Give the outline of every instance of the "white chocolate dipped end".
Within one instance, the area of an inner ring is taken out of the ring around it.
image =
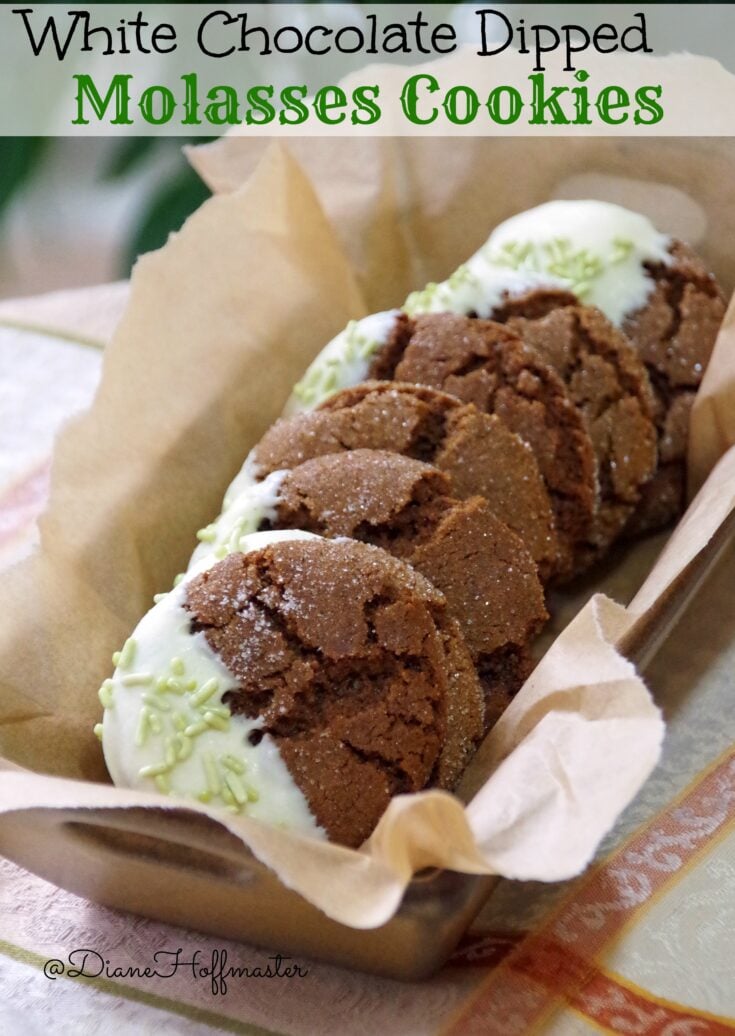
[[[655,284],[645,269],[645,263],[671,264],[671,238],[659,232],[646,217],[611,203],[593,200],[549,202],[510,218],[495,229],[481,251],[490,267],[510,269],[522,275],[531,274],[554,277],[584,303],[598,307],[615,325],[620,326],[626,317],[645,306]]]
[[[474,315],[488,320],[507,298],[519,297],[539,288],[569,290],[567,284],[551,274],[498,266],[489,262],[486,253],[486,245],[443,282],[431,283],[421,290],[410,294],[403,309],[411,316],[449,312],[461,315]]]
[[[225,507],[216,520],[196,533],[200,542],[193,554],[189,564],[190,569],[204,559],[211,557],[218,561],[235,552],[244,552],[242,545],[247,544],[264,520],[275,521],[280,488],[287,471],[274,471],[261,482],[249,481],[238,495],[232,497],[231,489],[227,494]]]
[[[582,303],[598,307],[618,327],[628,315],[644,307],[655,285],[646,270],[645,263],[671,263],[671,237],[660,233],[646,217],[610,203],[592,200],[550,202],[518,214],[496,227],[486,243],[447,279],[410,294],[403,308],[410,316],[446,312],[490,318],[509,299],[520,297],[536,289],[559,289],[572,292]],[[388,340],[400,311],[391,310],[354,321],[325,347],[296,386],[284,411],[285,415],[312,409],[339,391],[367,379],[372,357]],[[238,476],[238,492],[246,482]]]
[[[122,650],[114,656],[115,671],[99,690],[105,718],[95,731],[101,736],[107,769],[117,786],[152,790],[221,807],[294,831],[325,839],[327,834],[317,823],[281,757],[276,744],[268,735],[249,737],[262,726],[262,721],[231,714],[221,697],[238,683],[209,646],[203,632],[191,633],[191,615],[184,607],[187,580],[215,562],[212,557],[197,565],[177,588],[168,593],[144,616]],[[286,539],[318,539],[307,532],[292,531],[256,533],[241,542],[246,553]]]
[[[398,309],[374,314],[348,324],[346,328],[326,345],[309,367],[304,376],[297,384],[284,410],[286,416],[295,413],[316,408],[320,403],[344,388],[358,384],[367,378],[372,357],[388,341],[400,313]]]
[[[223,501],[223,511],[230,507],[236,498],[246,489],[254,485],[259,481],[260,473],[257,465],[255,461],[255,450],[251,450],[247,456],[240,470],[231,483],[226,491]]]

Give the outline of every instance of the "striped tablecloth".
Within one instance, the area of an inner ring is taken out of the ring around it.
[[[556,886],[502,881],[449,965],[427,984],[401,984],[299,959],[298,977],[264,976],[270,952],[99,908],[0,859],[0,1032],[12,1034],[192,1034],[213,1031],[300,1036],[421,1036],[425,1034],[507,1036],[530,1032],[571,1036],[602,1031],[647,1036],[697,1036],[735,1032],[735,553],[730,551],[647,674],[652,687],[670,726],[662,763],[600,851],[596,865],[576,881]],[[43,507],[54,435],[65,418],[87,405],[98,382],[105,340],[124,299],[123,286],[77,297],[57,296],[24,304],[0,303],[0,565],[7,566],[33,548],[36,517]],[[250,973],[228,981],[226,992],[192,973],[191,960],[206,966],[226,952],[227,962]],[[97,978],[53,974],[76,951],[86,950],[85,972],[104,970]],[[166,977],[140,977],[158,950],[164,972],[178,949],[180,967]],[[101,297],[108,318],[99,319]]]

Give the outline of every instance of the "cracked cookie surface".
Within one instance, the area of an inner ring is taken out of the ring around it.
[[[549,309],[549,298],[541,299],[537,304],[529,297],[525,316],[519,304],[507,325],[559,373],[567,386],[571,399],[585,417],[595,452],[599,490],[599,504],[585,544],[578,549],[574,568],[582,570],[599,557],[619,536],[640,500],[642,491],[655,472],[658,456],[656,427],[654,422],[655,402],[646,370],[631,342],[596,308],[569,304]],[[542,304],[547,311],[541,315]]]
[[[386,451],[360,449],[311,459],[288,473],[282,483],[272,529],[300,529],[328,537],[346,536],[380,547],[414,566],[445,595],[451,613],[459,623],[484,687],[487,723],[493,723],[531,671],[530,642],[548,618],[535,565],[522,540],[493,514],[484,498],[474,497],[461,501],[452,496],[450,477],[425,463]]]
[[[531,449],[495,415],[488,415],[450,395],[424,386],[385,381],[364,383],[337,393],[316,410],[280,420],[268,431],[252,453],[252,464],[260,479],[278,469],[291,469],[311,458],[363,448],[385,450],[430,463],[451,477],[453,495],[463,499],[477,495],[484,497],[495,515],[521,537],[545,580],[560,565],[560,550],[550,498]]]
[[[446,313],[416,317],[407,329],[402,353],[389,375],[401,381],[417,382],[452,394],[485,412],[494,414],[513,432],[529,445],[536,459],[554,508],[559,548],[557,575],[565,578],[573,573],[575,548],[586,540],[596,507],[595,459],[592,444],[583,416],[574,405],[560,376],[517,336],[499,323]],[[384,357],[378,355],[374,369],[385,373]],[[398,352],[393,346],[392,363]]]
[[[702,260],[685,244],[675,240],[670,249],[672,263],[647,264],[648,275],[655,284],[646,305],[624,321],[623,329],[632,341],[648,370],[656,401],[655,416],[659,439],[659,468],[645,489],[642,502],[629,523],[628,532],[635,534],[659,528],[674,520],[682,511],[685,503],[685,468],[690,410],[711,354],[725,311],[725,302],[719,285]]]
[[[208,643],[233,676],[233,686],[222,699],[234,714],[262,717],[264,732],[270,734],[315,817],[332,839],[356,847],[368,837],[393,795],[434,785],[451,789],[463,770],[483,729],[482,693],[466,645],[441,593],[417,572],[380,549],[349,540],[303,540],[280,543],[246,554],[233,554],[191,580],[187,587],[186,606],[192,618],[192,628],[203,632]]]

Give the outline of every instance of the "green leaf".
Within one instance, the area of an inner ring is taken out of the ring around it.
[[[6,209],[10,202],[31,178],[47,145],[47,138],[25,137],[0,137],[0,214]]]
[[[160,248],[166,241],[170,233],[179,229],[188,217],[193,212],[209,197],[210,193],[208,189],[192,169],[185,166],[176,177],[162,186],[152,195],[130,237],[125,247],[123,257],[123,273],[126,277],[138,255]]]
[[[124,138],[116,142],[109,160],[101,174],[102,179],[108,181],[122,178],[135,169],[154,149],[159,138],[151,136],[147,137],[134,137]]]

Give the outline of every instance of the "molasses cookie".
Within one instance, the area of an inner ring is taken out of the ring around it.
[[[560,547],[559,577],[567,577],[575,571],[575,553],[587,540],[597,504],[597,492],[594,450],[584,418],[572,401],[560,376],[516,335],[497,323],[446,313],[415,317],[404,336],[400,358],[394,346],[391,372],[385,369],[383,353],[376,353],[371,371],[379,369],[384,375],[428,385],[474,404],[481,411],[497,415],[507,428],[527,443],[533,452],[552,501]]]
[[[628,523],[628,532],[642,532],[669,523],[683,510],[685,495],[685,464],[689,412],[726,309],[721,289],[701,259],[685,243],[660,232],[643,216],[616,205],[598,201],[555,201],[521,213],[497,227],[481,251],[485,262],[518,275],[552,276],[584,303],[597,307],[629,337],[647,368],[656,399],[655,417],[659,440],[659,468],[643,489],[641,502]]]
[[[619,535],[641,499],[641,492],[655,472],[657,461],[657,434],[654,420],[655,402],[646,370],[630,341],[595,308],[566,304],[558,308],[550,308],[551,299],[547,295],[541,299],[528,298],[525,313],[517,299],[507,325],[561,375],[572,400],[585,417],[595,452],[599,490],[599,504],[588,537],[588,549],[578,552],[577,567],[581,569],[607,549]]]
[[[522,538],[544,580],[561,567],[562,555],[550,499],[531,448],[495,415],[488,415],[450,395],[422,386],[389,382],[371,382],[346,389],[330,398],[318,410],[301,413],[277,422],[254,449],[226,497],[227,506],[250,484],[279,470],[293,468],[311,458],[361,448],[387,450],[430,463],[452,477],[452,494],[463,499],[475,495],[484,496],[494,514]]]
[[[369,836],[393,795],[430,786],[453,788],[483,730],[482,693],[464,641],[441,593],[410,567],[377,548],[349,540],[326,541],[301,532],[291,538],[273,533],[253,536],[250,550],[232,555],[184,581],[149,612],[121,652],[113,678],[105,684],[103,740],[108,767],[116,784],[154,788],[216,804],[303,832],[358,846]]]
[[[451,615],[458,620],[484,688],[488,723],[494,721],[526,679],[531,669],[530,643],[547,618],[543,593],[534,563],[522,540],[494,515],[481,496],[461,501],[452,496],[450,477],[427,464],[392,452],[359,449],[317,457],[279,475],[282,480],[270,515],[262,515],[260,483],[244,491],[232,509],[225,511],[217,523],[218,535],[208,548],[217,554],[239,550],[241,523],[251,524],[260,516],[261,527],[304,530],[331,538],[345,536],[380,547],[412,565],[445,594]],[[203,543],[194,555],[197,562],[206,555]]]
[[[261,719],[318,820],[332,839],[356,846],[367,837],[394,794],[419,790],[429,784],[453,787],[482,731],[482,701],[474,671],[455,622],[448,617],[445,599],[428,581],[383,551],[352,541],[307,541],[274,545],[262,551],[232,555],[189,583],[186,604],[195,627],[203,631],[208,644],[238,681],[223,699],[234,715]]]
[[[682,512],[686,500],[685,471],[690,410],[713,348],[725,311],[725,301],[716,280],[699,257],[683,243],[674,240],[669,247],[667,261],[646,263],[646,270],[652,289],[646,305],[625,317],[623,328],[633,342],[647,367],[656,397],[656,420],[659,438],[659,469],[645,490],[641,505],[631,519],[628,530],[632,534],[658,528],[669,523]]]

